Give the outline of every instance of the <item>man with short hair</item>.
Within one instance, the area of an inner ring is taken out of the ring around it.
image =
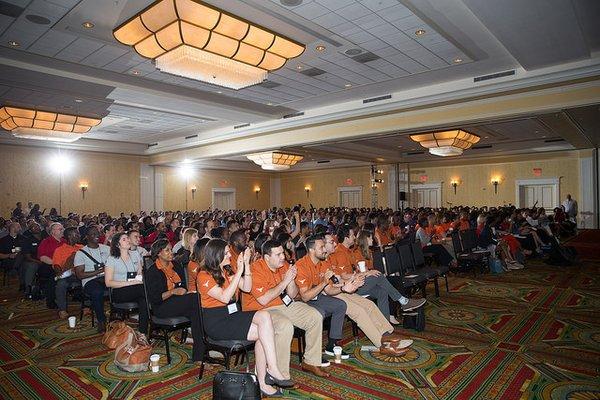
[[[578,213],[578,208],[577,201],[573,199],[572,198],[570,194],[567,194],[566,199],[563,203],[562,205],[564,209],[566,215],[568,219],[572,222],[576,223],[576,217]]]
[[[330,375],[321,369],[322,361],[321,357],[322,345],[322,315],[314,308],[302,302],[292,301],[298,293],[298,288],[294,280],[297,272],[296,268],[285,263],[285,254],[281,243],[274,240],[268,240],[261,245],[263,256],[251,265],[251,270],[253,275],[251,292],[242,294],[243,310],[246,311],[268,309],[272,319],[275,333],[275,342],[279,368],[286,379],[289,379],[290,350],[295,326],[305,331],[306,347],[301,368],[320,377],[326,377]]]
[[[110,247],[99,243],[99,239],[100,235],[97,227],[93,226],[87,230],[86,239],[87,244],[76,252],[74,260],[74,268],[77,278],[81,279],[83,290],[89,297],[91,301],[91,305],[96,315],[98,322],[97,330],[100,334],[106,330],[104,307],[104,293],[106,289],[104,278],[104,266],[110,254]]]
[[[7,235],[0,239],[0,261],[2,268],[7,270],[14,269],[19,271],[19,291],[25,291],[25,284],[23,272],[21,266],[23,259],[23,250],[25,242],[24,237],[20,234],[21,226],[18,222],[11,222],[8,227],[8,235]]]
[[[54,251],[52,259],[53,267],[55,268],[57,277],[55,292],[59,318],[64,319],[68,318],[67,307],[67,292],[71,284],[75,283],[79,280],[73,274],[74,260],[75,254],[83,247],[79,242],[80,238],[78,229],[75,227],[69,227],[64,230],[65,241]]]
[[[399,323],[394,316],[390,316],[389,298],[400,303],[402,310],[406,312],[414,310],[424,305],[426,301],[425,299],[409,299],[401,295],[395,287],[388,281],[386,277],[376,270],[372,270],[364,272],[357,271],[358,260],[355,258],[355,254],[351,249],[355,241],[354,231],[346,226],[341,226],[337,232],[337,236],[338,242],[337,246],[330,235],[326,235],[326,250],[330,256],[328,260],[332,265],[333,271],[344,279],[351,279],[353,274],[358,272],[358,275],[365,277],[365,283],[357,289],[356,293],[361,296],[368,295],[377,300],[377,305],[382,314],[393,324]]]
[[[311,236],[307,241],[308,254],[296,264],[298,269],[297,283],[299,278],[313,281],[320,276],[327,278],[325,283],[321,282],[310,291],[303,291],[299,284],[301,296],[304,300],[324,290],[326,294],[337,300],[342,300],[346,305],[346,313],[361,329],[374,345],[378,347],[382,354],[396,356],[405,354],[408,346],[412,345],[412,340],[401,340],[400,336],[395,334],[393,327],[373,302],[355,293],[358,288],[364,284],[364,278],[359,276],[352,276],[352,279],[345,279],[336,276],[339,283],[332,285],[327,283],[330,277],[334,275],[330,264],[327,260],[327,253],[324,236]],[[333,355],[332,347],[327,346],[326,354]]]
[[[55,290],[56,286],[55,273],[53,266],[52,258],[55,250],[65,242],[63,235],[64,229],[61,223],[57,222],[53,222],[48,226],[49,236],[43,240],[38,247],[38,258],[42,263],[38,269],[38,274],[40,281],[43,285],[46,296],[46,303],[48,308],[53,309],[57,308],[55,301]]]
[[[17,202],[16,204],[16,208],[12,211],[12,215],[11,213],[12,218],[16,218],[17,220],[22,216],[23,216],[22,204],[21,202]]]
[[[25,295],[31,298],[34,295],[38,296],[38,293],[32,293],[32,288],[36,273],[37,273],[39,266],[43,264],[37,257],[37,253],[39,245],[43,239],[41,232],[42,232],[41,226],[35,220],[30,220],[28,226],[28,230],[23,234],[24,238],[24,247],[23,251],[24,259],[21,268],[24,276],[25,288]]]
[[[140,259],[144,259],[142,258],[151,254],[141,245],[142,238],[140,232],[137,230],[129,230],[128,234],[130,241],[131,244],[130,251],[136,252],[140,255]]]

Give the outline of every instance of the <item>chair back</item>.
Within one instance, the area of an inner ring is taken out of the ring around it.
[[[418,267],[418,266],[422,266],[425,265],[425,259],[423,251],[421,245],[420,241],[411,244],[411,248],[413,257],[414,265]]]
[[[385,262],[384,253],[379,250],[373,250],[372,254],[373,258],[373,267],[378,271],[387,276],[387,270]]]
[[[385,265],[386,265],[388,274],[390,275],[398,273],[402,273],[401,261],[397,251],[394,246],[390,246],[385,248],[384,247]]]
[[[408,271],[414,271],[415,267],[413,256],[411,250],[411,246],[407,245],[398,247],[398,253],[402,270],[403,275]]]
[[[476,232],[473,228],[468,230],[462,231],[459,233],[463,248],[464,251],[469,251],[475,249],[477,246],[477,237]]]
[[[459,231],[457,230],[456,230],[451,233],[452,242],[455,253],[456,254],[460,254],[464,252]]]
[[[143,258],[142,269],[142,281],[144,292],[145,300],[147,308],[147,312],[149,317],[149,319],[151,319],[152,313],[152,309],[151,304],[148,297],[148,292],[145,275],[148,269],[152,266],[154,262],[150,256],[146,256]]]

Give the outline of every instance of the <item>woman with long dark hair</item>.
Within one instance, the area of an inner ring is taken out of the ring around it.
[[[131,244],[128,234],[124,232],[120,232],[113,235],[110,244],[110,255],[106,262],[104,279],[106,287],[112,288],[112,300],[117,303],[130,302],[137,302],[139,310],[139,331],[146,334],[148,329],[148,317],[146,301],[142,283],[142,260],[138,252],[130,251]]]
[[[292,381],[284,378],[277,365],[274,337],[274,330],[270,314],[266,311],[240,311],[236,301],[240,290],[248,293],[252,287],[252,274],[250,268],[250,250],[246,249],[238,258],[237,266],[233,267],[229,265],[231,256],[227,242],[219,239],[211,239],[205,247],[202,268],[197,277],[197,285],[200,291],[202,304],[204,311],[205,330],[211,338],[219,340],[244,340],[255,341],[255,349],[256,369],[260,387],[264,394],[271,395],[280,393],[272,385],[287,388],[294,386]]]
[[[197,293],[189,293],[183,284],[183,279],[175,270],[173,264],[173,253],[168,239],[159,239],[151,246],[151,256],[155,263],[145,272],[145,277],[149,301],[152,306],[153,313],[160,318],[186,317],[190,319],[193,340],[192,361],[202,361],[205,353],[205,348],[202,336],[202,326],[200,318],[200,311]]]
[[[189,259],[189,261],[186,267],[187,269],[188,281],[187,283],[188,291],[198,291],[197,284],[197,276],[200,270],[200,266],[203,264],[204,256],[204,250],[206,245],[211,239],[207,238],[203,238],[196,241]]]

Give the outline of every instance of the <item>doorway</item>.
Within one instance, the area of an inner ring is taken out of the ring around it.
[[[362,186],[347,186],[345,187],[338,187],[339,206],[345,208],[362,208]]]
[[[236,209],[236,193],[234,188],[212,188],[212,208],[226,211]]]
[[[415,208],[425,207],[436,208],[441,207],[441,183],[431,183],[429,184],[423,184],[412,188],[411,198],[411,202]]]
[[[542,207],[550,210],[559,205],[559,178],[553,178],[551,179],[543,179],[521,180],[516,180],[516,192],[517,208],[530,208],[534,206],[538,207]]]

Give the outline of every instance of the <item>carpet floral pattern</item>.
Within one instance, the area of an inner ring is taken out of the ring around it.
[[[526,269],[499,275],[454,275],[450,277],[450,293],[442,292],[438,299],[430,291],[425,312],[427,323],[425,331],[397,330],[416,341],[409,351],[399,358],[361,350],[361,346],[371,344],[362,335],[355,340],[348,325],[345,330],[345,350],[354,356],[349,360],[330,367],[331,379],[322,379],[300,370],[297,356],[292,356],[292,374],[298,389],[286,392],[287,398],[345,399],[600,399],[600,262],[584,261],[580,266],[566,268],[546,266],[540,262],[530,262]],[[202,381],[198,381],[198,366],[189,363],[192,348],[172,342],[172,364],[167,366],[165,357],[161,358],[162,366],[158,375],[150,372],[124,373],[112,364],[113,353],[103,346],[88,316],[71,330],[40,302],[23,301],[18,293],[5,288],[0,297],[0,397],[6,399],[210,399],[213,373],[219,368],[208,369]],[[69,311],[79,314],[79,304],[72,303]],[[164,346],[158,346],[156,352],[164,354]]]

